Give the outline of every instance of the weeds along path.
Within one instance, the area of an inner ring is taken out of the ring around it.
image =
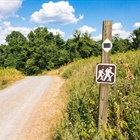
[[[52,132],[48,134],[54,133],[53,132],[52,129],[55,124],[54,120],[52,119],[55,118],[56,120],[56,116],[60,113],[58,110],[60,101],[59,100],[57,104],[57,99],[55,99],[58,95],[60,87],[62,86],[64,81],[59,78],[60,77],[44,76],[31,76],[33,77],[28,77],[1,91],[0,92],[0,139],[2,140],[6,140],[10,139],[15,140],[23,140],[21,139],[32,140],[44,139],[51,136],[47,134],[47,130],[48,132],[52,131]]]

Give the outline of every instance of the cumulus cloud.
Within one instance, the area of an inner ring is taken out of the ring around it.
[[[98,34],[100,35],[94,36],[92,37],[94,41],[97,41],[102,40],[102,34]]]
[[[13,16],[17,17],[18,15],[15,14],[20,7],[21,7],[22,3],[23,0],[15,0],[11,1],[7,0],[0,0],[0,20],[6,18],[11,17],[9,16]]]
[[[1,23],[0,28],[0,44],[4,44],[7,42],[5,40],[8,34],[9,34],[13,31],[17,31],[21,32],[24,36],[28,36],[27,35],[32,29],[31,28],[21,27],[13,27],[9,21],[5,21]]]
[[[32,28],[22,27],[13,27],[9,21],[3,21],[5,22],[1,22],[0,25],[0,46],[2,44],[6,44],[5,38],[6,40],[7,35],[11,34],[12,31],[18,31],[24,35],[26,38],[27,36],[31,30],[32,30],[32,31],[36,29],[37,27]],[[65,33],[59,29],[48,29],[48,31],[53,33],[55,35],[60,34],[62,38],[63,37],[65,36]],[[43,25],[42,27],[44,27]]]
[[[115,30],[120,30],[122,28],[122,24],[120,23],[114,23],[112,29]]]
[[[137,22],[132,26],[137,28],[140,27],[140,22]]]
[[[12,24],[8,21],[4,21],[3,24],[5,26],[10,26]]]
[[[129,37],[131,33],[122,29],[122,27],[123,27],[121,23],[114,23],[112,29],[113,29],[112,32],[113,37],[115,34],[119,34],[121,38],[123,38],[124,39]]]
[[[62,38],[63,37],[65,36],[65,33],[59,29],[48,29],[48,31],[53,33],[55,35],[60,34]]]
[[[123,38],[124,39],[129,37],[131,33],[128,31],[123,30],[123,27],[121,23],[114,23],[112,27],[112,36],[116,35],[114,34],[119,34],[120,38]],[[96,41],[102,40],[102,34],[100,34],[96,36],[91,37]]]
[[[69,24],[76,23],[80,20],[83,19],[83,15],[79,15],[79,16],[77,19],[74,14],[75,10],[69,3],[68,1],[60,1],[55,3],[51,1],[49,3],[45,3],[43,4],[41,9],[40,10],[35,12],[31,15],[31,19],[30,20],[31,22],[42,23],[42,24],[47,23],[52,23]]]
[[[90,34],[96,31],[97,30],[93,28],[86,25],[83,26],[78,29],[79,30],[83,33],[87,32],[88,33]]]

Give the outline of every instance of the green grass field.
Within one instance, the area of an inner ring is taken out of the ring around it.
[[[58,129],[56,136],[56,140],[101,140],[101,137],[97,130],[98,124],[98,118],[99,96],[99,84],[96,83],[94,78],[95,74],[95,68],[97,63],[100,63],[101,57],[90,57],[92,58],[80,60],[70,64],[60,69],[59,68],[59,72],[63,77],[67,79],[67,85],[69,92],[69,99],[67,108],[66,112],[64,116],[64,121]],[[138,140],[140,132],[140,114],[139,116],[140,108],[140,50],[136,51],[130,51],[126,53],[119,53],[111,56],[111,63],[116,65],[117,69],[116,80],[115,84],[110,85],[109,94],[108,92],[109,97],[108,104],[108,117],[107,128],[105,128],[105,139],[110,140]]]

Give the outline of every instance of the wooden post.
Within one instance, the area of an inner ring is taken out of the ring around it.
[[[100,91],[99,96],[99,111],[98,126],[98,130],[102,137],[104,138],[104,129],[106,128],[107,122],[107,117],[108,101],[108,97],[109,85],[107,84],[100,84],[99,93]],[[110,21],[103,21],[102,39],[102,41],[104,41],[108,38],[111,42],[112,40],[112,21],[108,20]],[[104,63],[108,63],[109,65],[110,61],[110,57],[111,51],[107,52],[105,52],[102,48],[102,53],[101,62]]]

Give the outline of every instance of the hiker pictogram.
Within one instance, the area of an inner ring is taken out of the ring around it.
[[[103,71],[105,70],[103,69],[102,69],[98,71],[98,75],[99,74],[97,78],[97,81],[99,79],[104,80],[104,75],[105,75]]]
[[[115,82],[116,76],[116,66],[113,64],[98,64],[96,67],[96,81],[99,83],[106,83],[110,84]]]

